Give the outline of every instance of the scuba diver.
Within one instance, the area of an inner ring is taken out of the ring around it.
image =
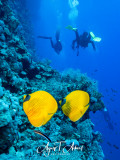
[[[56,37],[56,42],[54,43],[52,39],[52,37],[50,37],[38,36],[38,38],[49,39],[50,39],[51,45],[53,49],[54,49],[57,54],[61,54],[60,53],[62,49],[62,45],[60,39],[59,40],[60,35],[60,31],[58,29],[56,32],[55,39]]]
[[[114,127],[111,121],[110,115],[108,109],[106,108],[105,107],[102,111],[104,118],[108,125],[109,129],[114,130]]]
[[[94,50],[96,50],[96,48],[94,42],[95,41],[100,42],[101,40],[102,39],[98,37],[94,37],[96,36],[91,32],[90,33],[86,32],[85,32],[81,35],[78,34],[78,29],[77,28],[73,28],[73,27],[69,25],[70,26],[65,27],[68,29],[75,31],[76,37],[76,38],[77,39],[73,40],[72,44],[72,48],[74,51],[76,47],[77,48],[77,57],[79,54],[79,46],[83,47],[84,48],[88,47],[88,44],[91,43]],[[76,46],[75,45],[76,43]]]

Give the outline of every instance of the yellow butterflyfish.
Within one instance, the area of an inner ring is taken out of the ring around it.
[[[33,126],[35,127],[39,127],[46,124],[52,117],[56,112],[58,108],[58,105],[56,101],[52,95],[45,91],[36,91],[36,92],[26,95],[24,95],[23,102],[23,107],[24,111],[26,114],[28,118],[28,119]]]
[[[88,109],[89,108],[89,104],[90,98],[88,93],[84,91],[80,90],[75,90],[77,91],[74,91],[67,95],[63,100],[59,101],[60,105],[62,106],[62,110],[65,115],[69,117],[71,121],[75,122],[79,120],[85,113]]]

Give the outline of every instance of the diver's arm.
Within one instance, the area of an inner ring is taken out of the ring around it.
[[[39,36],[37,38],[47,39],[51,39],[51,37]]]
[[[54,48],[54,46],[52,38],[50,40],[52,48]]]

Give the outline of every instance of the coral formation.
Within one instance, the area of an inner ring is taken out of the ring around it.
[[[74,123],[69,120],[62,112],[60,106],[57,112],[53,117],[46,125],[39,128],[41,132],[46,133],[50,138],[53,142],[70,140],[70,143],[74,142],[77,146],[79,145],[83,146],[83,150],[70,151],[69,155],[54,155],[56,156],[49,155],[49,159],[66,159],[82,159],[84,160],[89,159],[89,160],[93,159],[102,160],[104,156],[103,152],[100,145],[101,140],[101,136],[99,132],[94,132],[94,126],[89,118],[89,112],[91,111],[95,112],[95,111],[103,109],[105,106],[101,99],[102,95],[98,91],[97,86],[97,82],[91,79],[85,74],[83,74],[79,71],[70,70],[60,73],[52,68],[49,60],[41,61],[37,63],[33,61],[30,53],[29,52],[24,39],[19,35],[17,28],[19,27],[20,23],[13,12],[8,3],[8,0],[0,0],[0,18],[1,16],[0,25],[0,155],[0,159],[4,160],[6,159],[10,159],[14,160],[18,159],[46,159],[43,154],[37,153],[37,149],[40,145],[47,144],[47,141],[43,139],[37,135],[33,132],[34,127],[30,124],[23,110],[22,103],[22,96],[39,90],[44,90],[50,93],[58,101],[67,95],[71,92],[75,90],[82,90],[88,92],[90,96],[90,106],[88,112],[78,121]]]

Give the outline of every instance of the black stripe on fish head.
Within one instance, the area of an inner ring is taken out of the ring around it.
[[[29,101],[31,97],[29,94],[27,96],[26,94],[25,100],[24,98],[23,102]]]
[[[62,99],[61,106],[62,106],[66,103],[66,99]]]

